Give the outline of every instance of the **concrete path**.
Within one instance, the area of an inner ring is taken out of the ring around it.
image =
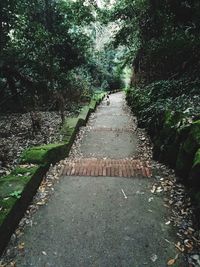
[[[91,130],[84,136],[82,144],[81,149],[82,154],[86,157],[109,158],[120,159],[133,156],[136,152],[137,148],[137,138],[135,134],[132,130],[131,125],[133,125],[133,117],[128,113],[123,94],[121,93],[117,93],[110,96],[111,101],[109,106],[106,105],[106,100],[102,103],[95,114],[94,119],[91,125]]]
[[[25,252],[23,256],[18,255],[16,261],[18,267],[88,267],[165,267],[169,258],[175,257],[174,241],[170,226],[165,224],[167,220],[167,214],[161,198],[152,195],[150,191],[153,183],[153,178],[94,177],[65,176],[55,187],[55,191],[48,204],[40,208],[38,212],[34,215],[32,227],[27,227],[21,239],[25,244]],[[80,148],[84,157],[111,158],[115,159],[124,158],[129,158],[135,155],[137,151],[137,137],[130,127],[131,118],[126,107],[123,93],[117,93],[111,96],[111,105],[107,107],[105,102],[99,107],[90,125],[91,130],[85,134]],[[185,265],[175,265],[181,267]]]

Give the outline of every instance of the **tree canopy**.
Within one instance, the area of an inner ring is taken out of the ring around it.
[[[16,1],[6,0],[1,3],[0,26],[0,34],[1,38],[0,49],[0,108],[4,105],[6,109],[14,104],[15,108],[21,110],[27,107],[33,105],[33,100],[36,95],[40,95],[40,100],[44,103],[52,100],[52,97],[55,91],[62,91],[66,98],[81,95],[82,93],[89,94],[94,86],[99,87],[109,83],[105,79],[110,79],[109,66],[108,69],[104,68],[105,56],[101,57],[102,52],[94,49],[95,43],[98,39],[96,25],[101,25],[97,18],[98,8],[96,1],[69,1],[61,0],[57,1],[49,0],[41,1],[35,0],[30,2],[26,0]]]

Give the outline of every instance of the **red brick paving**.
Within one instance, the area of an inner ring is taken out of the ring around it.
[[[89,158],[85,158],[83,159],[79,159],[72,161],[66,162],[64,167],[61,170],[61,175],[72,176],[93,176],[98,177],[96,176],[118,177],[151,177],[152,175],[150,166],[148,161],[135,160],[129,159],[123,159],[119,160],[111,159],[103,159]]]

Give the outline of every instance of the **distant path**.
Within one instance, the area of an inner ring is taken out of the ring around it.
[[[27,227],[20,241],[25,243],[25,255],[16,257],[17,267],[89,267],[166,267],[167,259],[175,257],[174,241],[170,226],[166,224],[167,214],[161,198],[157,196],[152,196],[151,189],[154,179],[140,176],[128,178],[120,177],[111,177],[111,171],[108,176],[97,177],[89,175],[85,176],[75,175],[75,168],[72,176],[64,176],[55,187],[55,191],[48,204],[40,208],[38,212],[34,215],[32,227]],[[90,123],[90,131],[86,131],[82,140],[80,148],[83,157],[92,160],[92,158],[104,159],[106,162],[111,159],[116,160],[135,157],[137,153],[137,136],[131,126],[134,122],[126,106],[123,93],[117,93],[110,96],[111,103],[108,107],[104,101],[97,110]],[[84,167],[80,171],[84,172]]]

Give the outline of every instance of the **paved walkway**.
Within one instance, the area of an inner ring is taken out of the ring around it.
[[[161,198],[157,196],[152,197],[150,190],[153,183],[153,178],[135,176],[130,178],[105,176],[100,177],[94,176],[84,176],[64,176],[55,187],[55,191],[48,204],[40,208],[38,212],[34,215],[32,227],[27,227],[20,241],[25,243],[25,255],[16,259],[17,267],[56,267],[162,267],[167,266],[167,261],[171,258],[175,257],[176,253],[174,248],[173,237],[170,226],[166,224],[167,214]],[[123,93],[111,94],[111,105],[107,106],[105,101],[97,110],[90,126],[91,130],[85,133],[80,149],[84,158],[90,159],[95,158],[103,160],[110,160],[111,164],[119,159],[130,159],[137,154],[137,137],[130,125],[132,120],[126,108]],[[185,265],[175,265],[181,267]]]

